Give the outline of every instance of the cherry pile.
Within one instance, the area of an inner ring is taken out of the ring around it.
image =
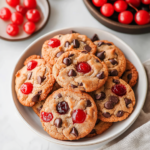
[[[92,2],[98,9],[101,13],[103,15],[106,17],[108,17],[113,20],[117,21],[123,24],[133,24],[144,25],[150,23],[150,13],[149,15],[150,9],[150,0],[92,0]],[[99,9],[100,6],[100,11]]]
[[[23,5],[24,6],[20,5],[20,0],[6,0],[7,4],[12,7],[15,8],[15,12],[12,13],[7,7],[3,7],[0,11],[0,18],[5,21],[11,20],[12,23],[7,26],[6,31],[8,35],[12,36],[16,36],[19,32],[19,25],[22,25],[24,21],[24,15],[28,21],[23,25],[23,29],[27,34],[31,34],[35,31],[36,27],[35,23],[39,21],[41,17],[40,13],[39,12],[36,8],[37,5],[36,0],[23,0]]]

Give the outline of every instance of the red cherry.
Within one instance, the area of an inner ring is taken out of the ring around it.
[[[35,30],[36,28],[35,24],[32,22],[26,22],[23,26],[24,31],[28,34],[32,34]]]
[[[60,40],[59,40],[55,38],[51,38],[49,41],[48,45],[53,48],[60,46]]]
[[[115,2],[114,5],[114,10],[117,12],[121,12],[126,10],[128,6],[128,4],[124,1],[119,0]]]
[[[86,118],[86,114],[83,110],[79,109],[75,110],[74,109],[72,116],[73,123],[83,123],[84,122]]]
[[[4,7],[0,10],[0,18],[4,20],[9,20],[11,16],[11,12],[8,8]]]
[[[67,102],[63,101],[61,102],[59,102],[56,107],[58,113],[62,115],[62,114],[66,114],[69,110],[69,107]]]
[[[127,3],[131,3],[133,6],[138,7],[140,6],[140,0],[126,0]]]
[[[92,2],[96,7],[100,7],[104,4],[107,3],[107,0],[92,0]]]
[[[91,68],[89,64],[85,62],[82,62],[76,65],[78,66],[76,68],[78,72],[87,73],[91,71]]]
[[[27,10],[26,8],[20,5],[18,5],[17,4],[16,9],[17,12],[23,14],[21,15],[25,15]]]
[[[146,5],[149,5],[150,4],[150,0],[141,0],[142,3]]]
[[[36,8],[37,2],[36,4],[36,0],[24,0],[23,3],[24,7],[26,7],[28,9],[32,9]]]
[[[50,113],[46,112],[41,112],[41,119],[45,122],[50,122],[53,118],[53,114],[49,112]]]
[[[30,9],[32,10],[28,10],[26,14],[26,18],[30,21],[34,22],[38,22],[39,21],[41,17],[39,11],[36,9]]]
[[[116,84],[118,85],[114,85],[111,90],[112,90],[112,92],[119,96],[122,96],[126,94],[126,87],[125,86],[121,84]]]
[[[18,4],[19,6],[20,0],[6,0],[7,4],[11,6],[12,7],[16,7]]]
[[[132,22],[133,18],[133,14],[129,11],[125,11],[121,12],[118,16],[118,21],[121,23],[126,24],[130,24]]]
[[[33,70],[37,65],[38,64],[37,61],[33,60],[32,59],[29,63],[28,61],[27,68],[28,72],[29,70]]]
[[[17,12],[13,12],[15,13],[12,13],[11,18],[12,23],[16,25],[21,25],[23,22],[23,15]]]
[[[18,26],[13,24],[9,24],[6,29],[7,34],[9,34],[11,36],[16,36],[19,32],[19,27]]]
[[[135,18],[135,22],[139,25],[144,25],[149,23],[150,21],[150,17],[148,12],[144,10],[138,10],[140,11],[136,12],[135,16],[134,20]]]
[[[27,83],[22,84],[20,88],[21,92],[24,94],[30,94],[32,92],[33,88],[33,84],[29,82],[25,82]]]
[[[104,4],[100,9],[100,11],[104,16],[108,17],[112,16],[114,12],[114,8],[112,4],[108,3]]]

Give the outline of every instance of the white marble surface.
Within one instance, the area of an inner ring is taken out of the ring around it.
[[[51,17],[48,23],[43,30],[34,36],[26,40],[17,42],[10,42],[0,39],[0,96],[1,94],[0,103],[0,150],[46,150],[50,149],[57,150],[61,150],[72,149],[70,148],[65,148],[61,146],[51,143],[39,137],[24,125],[24,124],[20,119],[15,112],[12,102],[10,90],[11,86],[11,74],[18,58],[24,49],[26,47],[33,41],[37,38],[44,34],[48,32],[56,29],[74,26],[86,26],[99,28],[107,31],[112,33],[117,36],[123,40],[134,50],[141,60],[142,62],[146,60],[150,57],[150,33],[146,34],[138,35],[134,35],[119,33],[111,30],[102,25],[96,20],[92,17],[83,4],[82,0],[50,0],[52,10],[51,11]],[[86,148],[86,150],[92,150],[95,148]]]

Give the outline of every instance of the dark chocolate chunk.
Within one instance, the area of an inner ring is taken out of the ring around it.
[[[97,46],[99,47],[105,43],[103,42],[98,42]]]
[[[107,101],[104,105],[105,108],[108,109],[113,109],[114,107],[114,103],[110,101]]]
[[[102,115],[106,118],[110,118],[111,116],[109,112],[104,112]]]
[[[32,76],[32,72],[29,72],[27,76],[27,79],[30,80]]]
[[[42,90],[38,91],[38,94],[41,95],[42,94]]]
[[[126,106],[128,109],[128,105],[133,102],[130,100],[132,99],[124,98]]]
[[[61,56],[61,55],[65,52],[61,51],[57,53],[56,56],[57,58]]]
[[[78,132],[76,128],[74,127],[73,127],[70,133],[76,136],[77,137],[78,136]]]
[[[73,54],[69,54],[68,58],[69,57],[71,57],[75,55]]]
[[[89,52],[85,51],[81,51],[81,53],[83,53],[87,54]]]
[[[87,104],[86,107],[91,107],[91,105],[92,105],[90,100],[87,100]]]
[[[47,78],[45,77],[44,77],[38,76],[37,79],[38,84],[40,84]]]
[[[99,51],[96,55],[100,60],[104,60],[105,56],[104,53],[106,52],[104,51],[100,52]]]
[[[124,114],[125,113],[121,110],[117,112],[116,116],[118,117],[122,117]]]
[[[112,63],[110,64],[116,65],[119,63],[114,59],[110,59],[108,60]]]
[[[63,61],[64,64],[68,66],[71,64],[71,59],[69,58],[64,58]]]
[[[70,44],[69,41],[66,41],[65,43],[65,47],[67,47],[68,48]]]
[[[105,75],[104,77],[104,71],[100,72],[100,73],[95,76],[100,79],[104,79]]]
[[[83,86],[83,83],[82,82],[77,84],[80,86]]]
[[[91,39],[92,42],[99,40],[97,33],[96,35],[95,33]]]
[[[110,96],[109,99],[109,101],[114,102],[112,103],[117,104],[119,102],[119,98],[116,96]]]
[[[120,81],[116,79],[113,79],[113,83],[118,84],[120,84]]]
[[[76,31],[72,30],[71,29],[71,33],[78,33]]]
[[[59,94],[55,95],[55,99],[58,99],[62,97],[61,93],[57,93]]]
[[[117,76],[118,74],[118,72],[115,68],[113,71],[112,69],[109,73],[110,76]]]
[[[106,96],[104,92],[102,92],[100,93],[95,95],[95,99],[98,100],[102,100],[106,98]]]
[[[89,45],[85,45],[87,46],[84,46],[84,50],[88,51],[89,53],[91,51],[91,47]]]
[[[56,127],[61,128],[62,126],[62,119],[61,118],[57,118],[56,120],[55,118],[54,124]]]
[[[93,130],[89,133],[92,134],[96,134],[96,130],[95,129],[91,129]]]
[[[70,77],[78,75],[77,74],[72,68],[68,73],[69,78]]]
[[[33,95],[32,102],[38,102],[39,100],[40,95],[39,94],[36,94],[34,97]]]
[[[78,40],[76,38],[75,40],[74,38],[73,43],[74,48],[79,48],[80,44]]]
[[[77,88],[77,86],[72,84],[71,85],[72,88]]]

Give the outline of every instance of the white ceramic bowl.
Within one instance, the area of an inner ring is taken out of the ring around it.
[[[42,36],[30,44],[24,51],[20,57],[14,69],[14,71],[12,77],[12,94],[13,102],[20,117],[27,125],[27,126],[39,135],[44,138],[51,142],[52,142],[68,146],[89,146],[95,144],[103,144],[108,142],[112,140],[120,135],[128,129],[134,122],[138,116],[141,110],[144,103],[147,91],[147,79],[145,71],[143,66],[139,59],[133,50],[126,44],[121,40],[115,36],[105,31],[103,31],[99,29],[87,27],[76,27],[74,28],[69,28],[57,30],[53,31]],[[137,102],[137,103],[133,112],[127,119],[121,122],[114,123],[114,125],[104,133],[93,138],[86,138],[76,141],[62,141],[55,139],[54,139],[47,134],[43,129],[41,125],[40,120],[37,115],[33,112],[32,108],[22,106],[17,99],[15,92],[15,75],[18,70],[23,67],[23,63],[25,59],[29,56],[33,54],[40,54],[41,48],[43,43],[48,39],[49,39],[58,34],[65,34],[71,32],[69,31],[74,30],[82,34],[84,34],[91,38],[94,33],[95,33],[100,37],[98,38],[103,39],[108,40],[112,42],[122,50],[125,55],[134,65],[137,68],[139,75],[138,83],[134,89]]]

